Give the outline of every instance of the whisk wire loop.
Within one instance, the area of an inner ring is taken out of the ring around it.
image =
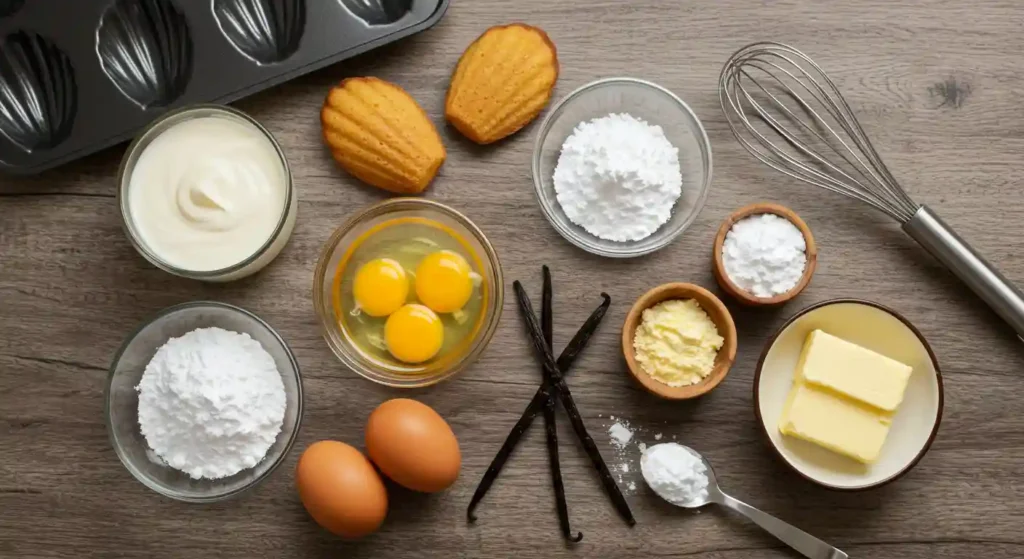
[[[822,187],[837,192],[844,187],[844,183],[811,166],[805,166],[786,150],[776,145],[773,141],[757,130],[753,124],[749,122],[746,112],[737,110],[736,114],[745,124],[761,147],[753,144],[745,137],[737,135],[738,140],[747,150],[764,163],[781,172],[790,176]],[[756,109],[764,122],[794,149],[811,157],[821,166],[825,167],[851,181],[856,180],[844,171],[831,163],[816,151],[800,142],[796,136],[792,134],[769,112],[763,109],[757,101],[745,88],[741,87],[740,91],[752,107]],[[847,157],[837,150],[792,112],[764,87],[755,82],[758,87],[783,111],[820,139],[841,157],[848,161]],[[875,206],[875,201],[858,192],[850,192],[850,197]]]
[[[743,147],[763,163],[791,177],[863,202],[904,223],[911,219],[919,207],[902,189],[880,157],[833,80],[809,57],[798,50],[780,43],[763,42],[749,45],[733,55],[723,68],[719,85],[720,101],[730,129]]]
[[[728,125],[739,143],[758,160],[790,177],[865,203],[897,220],[905,232],[947,267],[980,297],[1024,339],[1024,294],[926,206],[919,206],[906,194],[882,160],[836,84],[820,67],[802,52],[780,43],[764,42],[751,44],[738,51],[728,60],[720,76],[719,97]]]

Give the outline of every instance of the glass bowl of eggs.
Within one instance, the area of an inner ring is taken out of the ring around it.
[[[492,338],[499,322],[504,296],[502,270],[494,249],[479,228],[462,214],[442,204],[418,198],[394,198],[369,207],[338,228],[326,242],[315,270],[313,299],[327,345],[344,364],[364,377],[387,386],[411,388],[433,385],[460,372],[478,358]]]

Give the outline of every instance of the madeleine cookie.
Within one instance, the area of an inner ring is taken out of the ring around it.
[[[324,140],[339,165],[358,178],[372,185],[395,193],[414,194],[422,192],[430,183],[445,159],[446,152],[436,129],[423,110],[410,95],[397,85],[372,77],[347,78],[328,93],[321,112],[321,120]]]
[[[559,71],[556,48],[542,29],[522,24],[511,24],[488,29],[467,48],[457,64],[446,99],[445,114],[448,121],[465,136],[479,144],[491,143],[515,133],[535,118],[549,102]]]

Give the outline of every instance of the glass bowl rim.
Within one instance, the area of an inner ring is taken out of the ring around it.
[[[713,158],[711,144],[703,124],[691,107],[676,94],[664,87],[647,80],[623,76],[602,78],[583,85],[570,92],[555,105],[542,122],[535,141],[531,164],[535,195],[545,217],[561,236],[577,247],[592,254],[613,258],[632,258],[650,254],[669,245],[691,226],[705,205],[712,181],[713,169]],[[610,85],[624,85],[650,90],[663,95],[673,102],[695,125],[692,129],[700,147],[705,165],[704,179],[697,199],[691,209],[691,215],[673,231],[651,246],[642,249],[611,251],[596,245],[590,239],[595,237],[586,232],[586,237],[578,234],[555,217],[555,212],[543,197],[544,183],[540,171],[543,147],[554,123],[563,112],[584,93]]]
[[[304,397],[301,371],[297,360],[291,348],[279,333],[258,315],[238,306],[213,300],[199,300],[169,306],[142,320],[125,339],[115,354],[109,368],[104,394],[104,409],[105,421],[108,438],[122,464],[136,480],[155,492],[178,501],[190,503],[209,503],[227,500],[240,495],[256,487],[274,473],[287,457],[298,437],[300,431],[304,413]],[[111,389],[118,365],[127,349],[143,330],[162,318],[177,312],[196,308],[216,308],[245,315],[264,327],[278,342],[291,363],[296,381],[297,406],[295,423],[291,434],[277,459],[259,476],[243,486],[224,493],[208,496],[188,496],[168,491],[153,483],[145,476],[128,460],[114,431],[111,421]]]
[[[199,103],[181,107],[160,115],[140,130],[124,152],[116,174],[118,184],[116,197],[123,230],[134,248],[151,264],[171,274],[197,280],[209,280],[232,274],[247,267],[260,258],[272,247],[285,228],[289,219],[295,193],[293,175],[285,153],[274,135],[262,124],[252,116],[231,106],[212,103]],[[280,219],[268,239],[252,254],[235,264],[220,269],[197,271],[177,267],[165,261],[147,247],[135,227],[128,204],[128,194],[131,175],[140,156],[148,145],[174,124],[187,120],[190,114],[209,111],[211,115],[218,113],[239,119],[254,126],[271,144],[278,155],[284,172],[286,191]],[[149,142],[144,147],[142,142]],[[135,161],[129,166],[134,156]],[[166,124],[174,119],[172,124]]]
[[[314,309],[317,313],[323,338],[334,355],[342,364],[360,376],[384,386],[406,389],[432,386],[455,376],[476,361],[495,334],[501,318],[504,304],[504,283],[502,266],[496,250],[482,230],[464,214],[445,204],[429,199],[407,196],[400,196],[377,202],[361,210],[335,229],[324,243],[314,271],[313,294]],[[347,354],[357,352],[346,343],[337,343],[330,334],[332,326],[328,324],[328,317],[333,315],[333,311],[322,295],[323,285],[327,277],[327,265],[333,253],[343,238],[368,219],[387,216],[396,211],[401,211],[406,205],[438,212],[453,219],[466,229],[483,248],[483,255],[493,271],[494,294],[491,302],[482,311],[486,312],[493,307],[492,315],[463,356],[448,368],[427,376],[412,377],[408,380],[396,380],[386,377]]]

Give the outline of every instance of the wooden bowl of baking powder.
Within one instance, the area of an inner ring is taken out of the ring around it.
[[[762,202],[742,207],[731,214],[724,220],[717,233],[713,248],[713,273],[721,289],[742,304],[750,306],[771,306],[784,304],[799,295],[810,282],[816,268],[817,260],[817,247],[813,236],[808,226],[793,210],[778,204]],[[804,236],[806,261],[802,275],[796,284],[786,292],[769,297],[760,297],[736,285],[726,272],[723,256],[723,251],[727,234],[737,222],[749,217],[764,214],[774,214],[792,223]]]
[[[669,283],[655,287],[637,299],[627,316],[623,326],[621,343],[624,356],[631,375],[648,391],[663,398],[677,400],[696,398],[709,392],[723,381],[735,360],[737,349],[737,334],[734,321],[728,309],[719,298],[705,288],[689,283]],[[634,344],[636,332],[642,320],[643,311],[665,301],[693,299],[714,323],[719,335],[723,338],[723,344],[716,354],[713,368],[708,375],[695,385],[673,386],[657,380],[647,373],[636,358]]]

